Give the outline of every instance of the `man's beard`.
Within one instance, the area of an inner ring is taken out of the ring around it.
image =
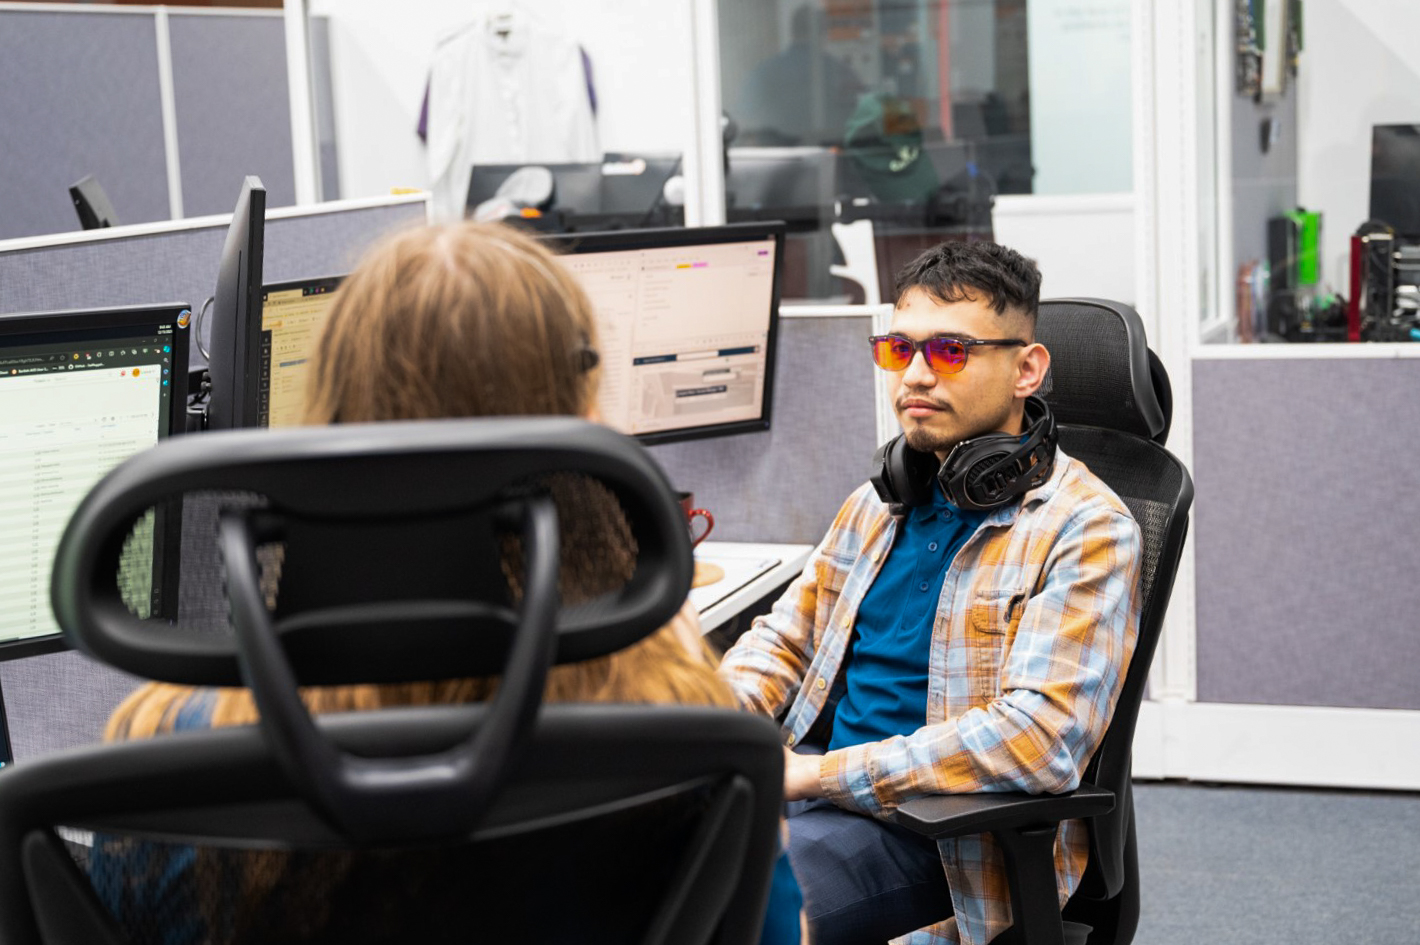
[[[904,434],[907,445],[914,450],[922,452],[946,454],[957,445],[958,440],[949,436],[918,426]]]

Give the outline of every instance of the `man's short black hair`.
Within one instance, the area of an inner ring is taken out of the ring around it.
[[[949,241],[927,250],[900,270],[896,282],[896,295],[899,300],[909,289],[920,288],[940,303],[948,303],[982,299],[998,314],[1004,314],[1009,310],[1025,315],[1033,331],[1038,311],[1041,277],[1035,262],[1008,248],[992,242],[976,241]]]

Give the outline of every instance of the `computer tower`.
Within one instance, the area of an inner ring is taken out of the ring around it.
[[[1271,218],[1268,222],[1269,291],[1267,300],[1266,329],[1268,334],[1284,338],[1297,328],[1297,309],[1296,298],[1299,281],[1298,265],[1300,246],[1301,228],[1291,215]]]
[[[1350,296],[1347,313],[1348,340],[1355,342],[1372,337],[1378,327],[1388,324],[1394,316],[1394,270],[1395,236],[1390,231],[1371,231],[1364,226],[1361,231],[1351,237],[1351,267]]]

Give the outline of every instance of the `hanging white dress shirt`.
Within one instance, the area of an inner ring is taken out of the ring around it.
[[[444,39],[436,49],[430,74],[427,156],[437,220],[459,219],[463,211],[473,164],[595,162],[601,159],[581,51],[575,41],[551,28],[520,6],[499,12],[485,11],[472,23]]]

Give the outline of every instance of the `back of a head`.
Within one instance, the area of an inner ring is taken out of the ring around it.
[[[318,423],[510,415],[585,415],[595,401],[597,371],[588,369],[587,353],[596,343],[591,305],[584,292],[544,246],[525,234],[500,224],[460,224],[403,231],[375,246],[345,281],[313,356],[307,422]]]
[[[1041,275],[1034,261],[1007,247],[984,241],[947,241],[927,250],[899,270],[895,287],[898,300],[913,289],[919,289],[940,303],[953,303],[966,300],[983,300],[999,315],[1013,313],[1025,317],[1033,334],[1039,306]]]

